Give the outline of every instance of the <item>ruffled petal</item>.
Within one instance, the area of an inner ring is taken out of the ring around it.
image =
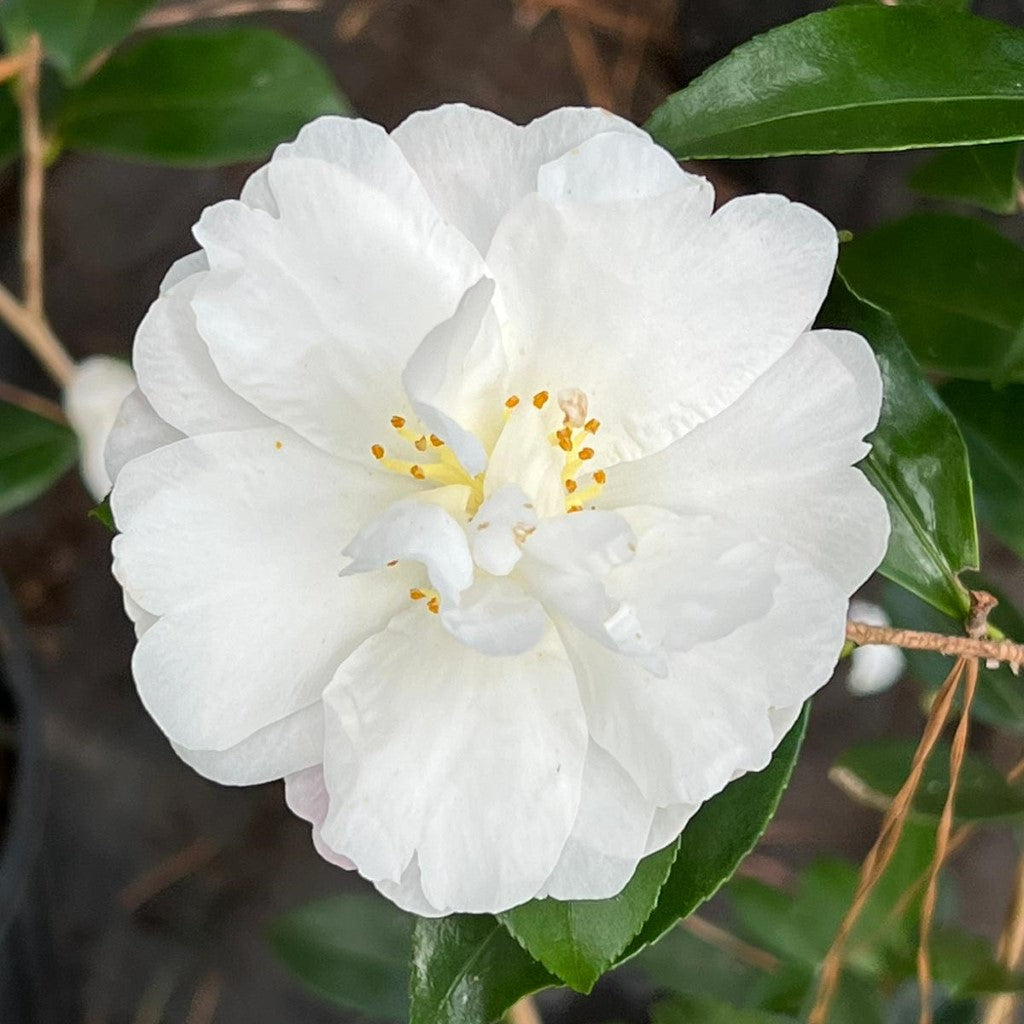
[[[206,435],[186,439],[129,462],[119,474],[112,496],[113,514],[121,532],[113,541],[115,575],[135,602],[160,620],[147,629],[134,652],[133,670],[143,703],[173,742],[194,750],[224,750],[317,700],[337,665],[363,639],[382,626],[407,597],[408,572],[400,567],[361,577],[339,578],[344,548],[362,520],[391,501],[405,496],[413,482],[359,463],[331,459],[283,428]]]
[[[325,770],[331,809],[322,834],[331,848],[351,858],[369,880],[399,883],[416,855],[425,901],[439,911],[497,912],[535,896],[554,868],[576,816],[587,737],[572,670],[560,643],[552,632],[525,658],[486,657],[451,637],[432,616],[411,608],[366,642],[342,665],[324,696],[327,710]]]
[[[513,393],[578,388],[588,395],[590,412],[603,425],[594,442],[596,466],[606,466],[659,450],[731,404],[790,347],[813,320],[831,280],[837,249],[835,229],[819,214],[777,196],[753,196],[732,200],[710,218],[709,192],[703,180],[684,175],[678,188],[645,200],[614,203],[548,202],[539,196],[526,197],[501,224],[486,257],[509,317],[503,326],[510,365],[509,385]]]
[[[889,522],[884,500],[854,465],[869,450],[863,439],[876,425],[881,401],[881,374],[865,340],[849,332],[815,331],[802,336],[796,345],[732,406],[662,452],[610,472],[600,503],[605,507],[646,503],[684,512],[695,508],[718,510],[756,535],[785,543],[832,577],[849,596],[880,563],[887,546]]]
[[[542,605],[520,587],[506,579],[489,579],[485,577],[479,581],[464,594],[459,606],[442,605],[441,622],[453,637],[483,654],[491,656],[508,656],[519,655],[531,650],[540,642],[550,623]]]
[[[311,835],[314,847],[319,855],[330,863],[347,870],[352,870],[355,866],[350,860],[335,853],[324,841],[322,835],[322,826],[328,812],[329,800],[324,779],[322,764],[315,764],[285,778],[285,799],[290,810],[298,816],[311,824]]]
[[[607,132],[640,138],[653,150],[654,144],[633,124],[602,110],[591,108],[566,108],[555,110],[522,128],[492,113],[456,103],[410,115],[391,135],[419,176],[442,216],[457,228],[484,254],[499,222],[520,198],[536,190],[539,168],[595,136]]]
[[[137,386],[124,400],[118,410],[104,450],[105,469],[110,480],[115,481],[123,466],[132,459],[183,438],[183,434],[160,418]]]

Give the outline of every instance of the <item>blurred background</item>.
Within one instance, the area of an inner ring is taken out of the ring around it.
[[[328,866],[314,854],[306,826],[285,811],[279,785],[231,791],[206,782],[179,762],[136,698],[128,668],[134,638],[109,571],[109,535],[85,514],[92,503],[73,472],[38,503],[0,520],[0,565],[24,623],[43,709],[46,773],[44,854],[32,902],[40,930],[20,943],[58,1020],[91,1024],[338,1023],[354,1019],[304,993],[278,964],[266,945],[266,929],[276,915],[320,895],[361,886],[358,878]],[[319,54],[359,114],[391,128],[414,110],[462,100],[523,122],[561,105],[596,103],[641,122],[663,98],[755,33],[827,5],[801,0],[289,0],[269,5],[230,0],[173,0],[147,16],[152,27],[261,7],[244,20],[273,27]],[[194,172],[72,153],[62,156],[48,172],[45,235],[47,306],[55,331],[77,359],[93,353],[129,355],[134,331],[170,262],[194,248],[189,229],[206,205],[236,195],[255,164]],[[777,885],[823,851],[862,857],[876,831],[879,817],[842,797],[826,777],[834,756],[858,739],[918,730],[917,691],[906,685],[867,699],[848,695],[841,675],[815,702],[808,740],[793,783],[765,840],[742,870]],[[747,191],[779,191],[819,208],[839,227],[858,231],[929,203],[908,192],[903,179],[923,155],[890,154],[702,164],[723,199]],[[1014,861],[1012,838],[1002,833],[979,837],[956,862],[962,919],[974,931],[997,934]],[[547,1020],[644,1020],[649,984],[626,968],[604,982],[588,1003],[556,992],[541,997]],[[0,170],[0,281],[17,282],[18,167]],[[49,395],[54,388],[14,338],[0,327],[0,379]],[[999,569],[1012,563],[989,543],[989,572],[1020,597],[1024,583]],[[978,4],[978,10],[1020,24],[1023,5],[1012,0]],[[982,726],[976,738],[1001,765],[1014,760]],[[1020,217],[1000,227],[1021,238]]]

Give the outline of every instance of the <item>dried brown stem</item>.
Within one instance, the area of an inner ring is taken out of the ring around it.
[[[60,405],[48,399],[10,384],[4,381],[0,381],[0,400],[19,407],[62,425],[67,425],[67,419]]]
[[[142,17],[135,27],[140,31],[166,28],[207,19],[235,17],[264,12],[305,13],[320,9],[323,0],[192,0],[187,2],[173,3],[158,7]]]
[[[25,55],[21,53],[0,56],[0,82],[5,82],[19,74],[21,71],[25,61]]]
[[[831,947],[823,960],[816,999],[808,1018],[808,1024],[826,1024],[842,970],[846,945],[862,911],[895,852],[927,761],[950,714],[957,688],[965,668],[964,659],[958,659],[934,701],[907,778],[886,812],[877,838],[862,865],[854,898],[841,923]]]
[[[919,1024],[932,1024],[932,980],[930,962],[930,942],[938,892],[938,882],[941,870],[950,852],[956,796],[969,736],[970,713],[978,681],[978,661],[971,658],[967,663],[963,705],[951,748],[948,791],[936,834],[936,846],[921,911],[920,932],[917,956],[917,966],[920,997]]]
[[[591,28],[576,18],[559,11],[559,17],[568,43],[571,61],[577,76],[584,89],[588,103],[611,111],[615,110],[616,100],[609,77],[601,59]]]
[[[22,283],[24,304],[30,315],[39,319],[43,318],[43,228],[42,216],[44,187],[45,149],[40,125],[39,102],[39,88],[42,51],[39,35],[33,34],[29,39],[24,51],[18,93],[23,156],[21,224]]]
[[[40,361],[52,378],[63,388],[70,380],[74,369],[74,362],[61,344],[44,318],[33,316],[4,286],[0,284],[0,318],[26,345]]]
[[[1005,640],[997,641],[881,626],[874,626],[859,622],[847,621],[846,638],[857,646],[874,645],[890,645],[915,650],[934,651],[948,656],[968,658],[981,658],[991,662],[1005,662],[1017,670],[1024,664],[1024,645]]]
[[[1014,888],[996,951],[997,961],[1007,969],[1012,971],[1020,968],[1024,959],[1024,854],[1018,860],[1015,872]],[[987,1004],[981,1024],[1012,1024],[1018,999],[1015,994],[1002,994],[992,998]]]
[[[212,1024],[220,1001],[223,989],[223,979],[218,971],[210,971],[203,979],[192,998],[185,1024]]]
[[[779,967],[779,960],[775,955],[745,942],[729,932],[696,914],[692,914],[678,923],[681,927],[703,941],[733,956],[742,962],[764,971],[773,972]]]
[[[527,996],[521,999],[506,1011],[505,1020],[508,1024],[542,1024],[542,1019],[531,996]]]

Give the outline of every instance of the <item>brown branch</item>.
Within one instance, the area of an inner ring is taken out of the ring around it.
[[[1006,662],[1016,673],[1024,663],[1024,645],[1005,640],[999,641],[971,637],[949,636],[943,634],[881,626],[874,626],[859,622],[847,621],[846,638],[857,646],[874,645],[890,645],[908,649],[938,652],[947,656],[969,658],[981,658],[991,663]]]
[[[774,954],[749,944],[697,914],[692,914],[678,923],[683,928],[699,939],[749,965],[772,974],[779,966],[779,960]]]
[[[0,82],[6,82],[20,73],[25,63],[25,57],[24,53],[18,53],[0,57]]]
[[[161,29],[207,19],[235,17],[263,12],[305,13],[320,9],[323,0],[192,0],[192,2],[171,3],[157,8],[144,15],[136,25],[138,31]]]
[[[223,979],[218,971],[209,971],[194,994],[189,1009],[185,1024],[212,1024],[220,1001],[223,989]]]
[[[40,71],[42,52],[39,36],[33,33],[26,44],[18,91],[23,157],[21,225],[22,282],[24,306],[32,316],[41,319],[43,315],[43,234],[42,217],[44,186],[45,148],[40,127],[39,96]]]
[[[6,402],[62,425],[67,425],[67,419],[60,405],[48,399],[0,380],[0,401]]]
[[[33,316],[4,286],[0,284],[0,318],[26,345],[40,361],[51,376],[61,387],[66,386],[74,372],[74,362],[56,337],[44,318]]]
[[[542,1024],[542,1019],[537,1009],[534,1001],[529,995],[518,1001],[506,1011],[504,1018],[507,1024]]]
[[[177,882],[187,877],[207,864],[220,852],[221,846],[208,837],[200,837],[188,846],[162,861],[130,882],[120,893],[120,903],[124,909],[131,913]]]
[[[616,107],[616,99],[609,77],[601,59],[591,28],[576,18],[559,11],[559,18],[568,43],[571,61],[577,76],[584,89],[588,103],[613,112]]]
[[[955,802],[969,735],[970,712],[977,686],[979,669],[977,659],[967,661],[963,706],[951,748],[948,790],[936,835],[936,846],[921,911],[920,932],[917,956],[917,967],[920,997],[919,1024],[932,1024],[932,979],[930,961],[930,940],[937,900],[939,875],[950,851]]]

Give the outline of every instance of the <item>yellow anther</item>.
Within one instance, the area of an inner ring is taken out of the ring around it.
[[[409,592],[409,596],[411,600],[416,601],[423,600],[427,596],[425,592],[418,588],[412,588]]]
[[[582,506],[578,504],[575,504],[568,507],[567,510],[568,513],[572,513],[579,512],[583,510]]]
[[[279,440],[275,441],[275,449],[280,451],[283,447],[283,442]]]
[[[390,421],[392,426],[397,430],[401,429],[406,425],[406,421],[402,416],[394,415]]]
[[[425,480],[426,475],[422,467],[414,464],[409,469],[410,474],[417,480]]]
[[[429,439],[431,444],[435,447],[441,447],[446,443],[441,439],[432,433]]]
[[[592,459],[594,455],[594,449],[586,447],[579,450],[577,454],[580,460],[585,461]]]
[[[574,493],[577,489],[578,485],[576,481],[572,478],[565,480],[564,484],[566,491],[570,494]]]
[[[414,446],[418,451],[423,452],[427,449],[427,437],[422,435],[414,441]]]
[[[538,409],[542,409],[549,399],[549,394],[546,390],[536,393],[533,397],[533,405]]]
[[[597,470],[593,475],[594,480],[597,484],[602,485],[606,484],[607,476],[605,470]]]
[[[601,425],[600,421],[594,418],[592,418],[585,423],[584,428],[589,434],[596,434]]]
[[[427,607],[430,612],[434,614],[438,614],[440,609],[439,597],[433,596],[427,603]]]
[[[513,395],[506,399],[505,404],[506,408],[511,409],[515,408],[519,403],[520,400],[518,396]]]
[[[380,460],[384,458],[385,450],[383,446],[379,444],[375,444],[371,446],[371,451],[375,459]]]

